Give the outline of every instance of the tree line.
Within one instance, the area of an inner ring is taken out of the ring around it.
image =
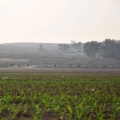
[[[94,57],[99,56],[105,58],[112,58],[120,60],[120,40],[110,39],[106,39],[102,42],[94,41],[83,43],[79,42],[77,43],[73,42],[72,44],[58,44],[59,50],[64,51],[62,52],[67,52],[71,50],[71,49],[74,50],[79,50],[81,51],[83,45],[83,50],[86,55],[90,57]]]
[[[60,51],[65,52],[78,51],[80,51],[82,46],[82,42],[75,43],[77,42],[74,41],[70,44],[58,44],[58,47]]]

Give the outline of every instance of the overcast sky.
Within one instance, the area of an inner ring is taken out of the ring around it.
[[[17,42],[34,42],[51,43],[56,42],[54,43],[68,42],[68,43],[72,40],[84,42],[94,40],[102,41],[107,38],[116,39],[120,39],[120,0],[0,0],[0,43]]]

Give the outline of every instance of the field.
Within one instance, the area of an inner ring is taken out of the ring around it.
[[[120,74],[118,73],[81,73],[31,73],[24,73],[0,73],[0,119],[3,120],[120,120]]]

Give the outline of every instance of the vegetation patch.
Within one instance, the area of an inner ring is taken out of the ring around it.
[[[0,76],[0,119],[13,120],[119,120],[120,118],[120,74],[111,74],[105,73],[107,74],[97,73],[93,74],[87,73],[32,73],[34,74],[26,73],[2,73]]]

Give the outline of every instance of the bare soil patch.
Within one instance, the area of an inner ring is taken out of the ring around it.
[[[102,69],[99,69],[95,68],[97,69],[93,68],[94,69],[88,68],[34,68],[30,67],[32,68],[2,68],[0,69],[0,73],[9,72],[7,73],[11,72],[9,73],[13,72],[12,73],[16,72],[20,72],[29,73],[29,72],[33,73],[37,72],[40,73],[38,72],[43,73],[47,72],[50,73],[48,72],[52,73],[50,72],[63,73],[61,72],[65,73],[64,72],[68,73],[66,72],[71,73],[120,73],[120,69],[104,69],[100,68]]]

